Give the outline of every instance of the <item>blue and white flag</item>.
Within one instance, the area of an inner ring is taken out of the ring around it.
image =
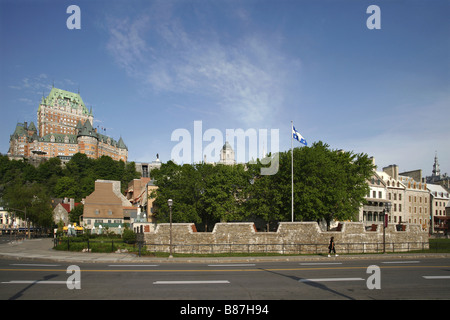
[[[303,137],[298,131],[296,131],[295,127],[292,126],[292,130],[293,138],[306,146],[307,146],[307,142]]]

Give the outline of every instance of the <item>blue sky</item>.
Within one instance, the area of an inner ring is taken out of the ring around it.
[[[226,129],[279,129],[279,150],[288,150],[291,144],[290,131],[291,120],[308,142],[323,141],[335,148],[373,155],[379,168],[396,163],[402,171],[422,169],[425,176],[431,174],[435,151],[439,158],[442,172],[450,172],[450,1],[401,1],[358,0],[346,1],[258,0],[98,1],[12,1],[0,0],[0,153],[8,152],[9,140],[17,122],[37,122],[37,108],[43,93],[47,96],[53,86],[81,94],[86,105],[93,108],[95,126],[106,127],[106,134],[118,140],[121,136],[128,147],[130,161],[153,161],[158,152],[163,163],[171,159],[171,150],[179,143],[171,140],[171,134],[178,128],[188,129],[194,141],[194,121],[202,121],[202,130],[219,129],[225,135]],[[378,5],[381,11],[381,29],[369,30],[366,25],[368,5]],[[77,4],[81,11],[81,29],[68,30],[66,7]]]

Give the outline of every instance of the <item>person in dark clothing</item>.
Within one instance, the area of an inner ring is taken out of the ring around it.
[[[333,252],[337,258],[338,255],[336,253],[334,239],[334,237],[331,237],[328,249],[329,249],[328,257],[330,257],[332,250]]]

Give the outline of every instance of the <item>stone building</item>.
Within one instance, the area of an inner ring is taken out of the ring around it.
[[[387,186],[386,181],[381,177],[379,172],[374,171],[372,176],[368,183],[370,190],[365,199],[367,200],[367,204],[364,204],[360,209],[359,217],[359,221],[363,222],[366,228],[370,227],[374,224],[381,224],[383,221],[383,214],[387,200]]]
[[[450,219],[450,215],[446,212],[448,207],[450,203],[450,195],[448,191],[440,185],[431,184],[427,184],[427,187],[430,193],[430,206],[431,228],[431,233],[447,233],[449,230],[448,222]]]
[[[387,189],[387,193],[386,200],[392,204],[388,219],[389,223],[399,224],[400,223],[407,223],[408,221],[407,216],[406,218],[407,213],[405,210],[405,198],[406,188],[399,177],[397,165],[391,165],[391,166],[383,168],[383,172],[379,172],[379,174],[385,182]]]
[[[68,161],[76,153],[85,153],[88,157],[96,159],[104,155],[109,156],[113,159],[127,161],[128,155],[127,147],[121,137],[118,141],[99,132],[93,128],[93,113],[87,109],[80,95],[53,87],[47,98],[43,96],[37,112],[37,128],[33,122],[17,123],[14,133],[10,137],[10,147],[7,155],[12,159],[30,158],[36,160],[58,157],[63,161]]]

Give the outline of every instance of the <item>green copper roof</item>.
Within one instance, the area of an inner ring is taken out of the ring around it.
[[[16,138],[20,136],[27,136],[27,134],[23,124],[21,123],[17,123],[14,133],[11,136],[11,140],[13,137]]]
[[[35,122],[31,122],[29,126],[28,125],[28,130],[31,131],[36,131],[37,133],[37,129],[34,123]]]
[[[91,124],[89,120],[87,120],[81,128],[79,127],[80,123],[80,122],[78,123],[77,128],[79,129],[78,136],[92,136],[96,138],[98,138],[97,134]]]
[[[44,142],[64,143],[75,144],[77,144],[77,137],[76,135],[68,134],[63,134],[51,133],[39,138],[39,141]]]
[[[74,93],[64,90],[53,87],[49,94],[46,98],[42,97],[41,104],[53,106],[57,104],[64,106],[67,106],[68,102],[72,108],[78,108],[81,104],[82,113],[90,115],[91,113],[87,108],[84,103],[80,95],[81,94]]]
[[[124,142],[122,138],[121,136],[118,142],[118,148],[123,149],[129,150],[127,148],[127,147]]]

